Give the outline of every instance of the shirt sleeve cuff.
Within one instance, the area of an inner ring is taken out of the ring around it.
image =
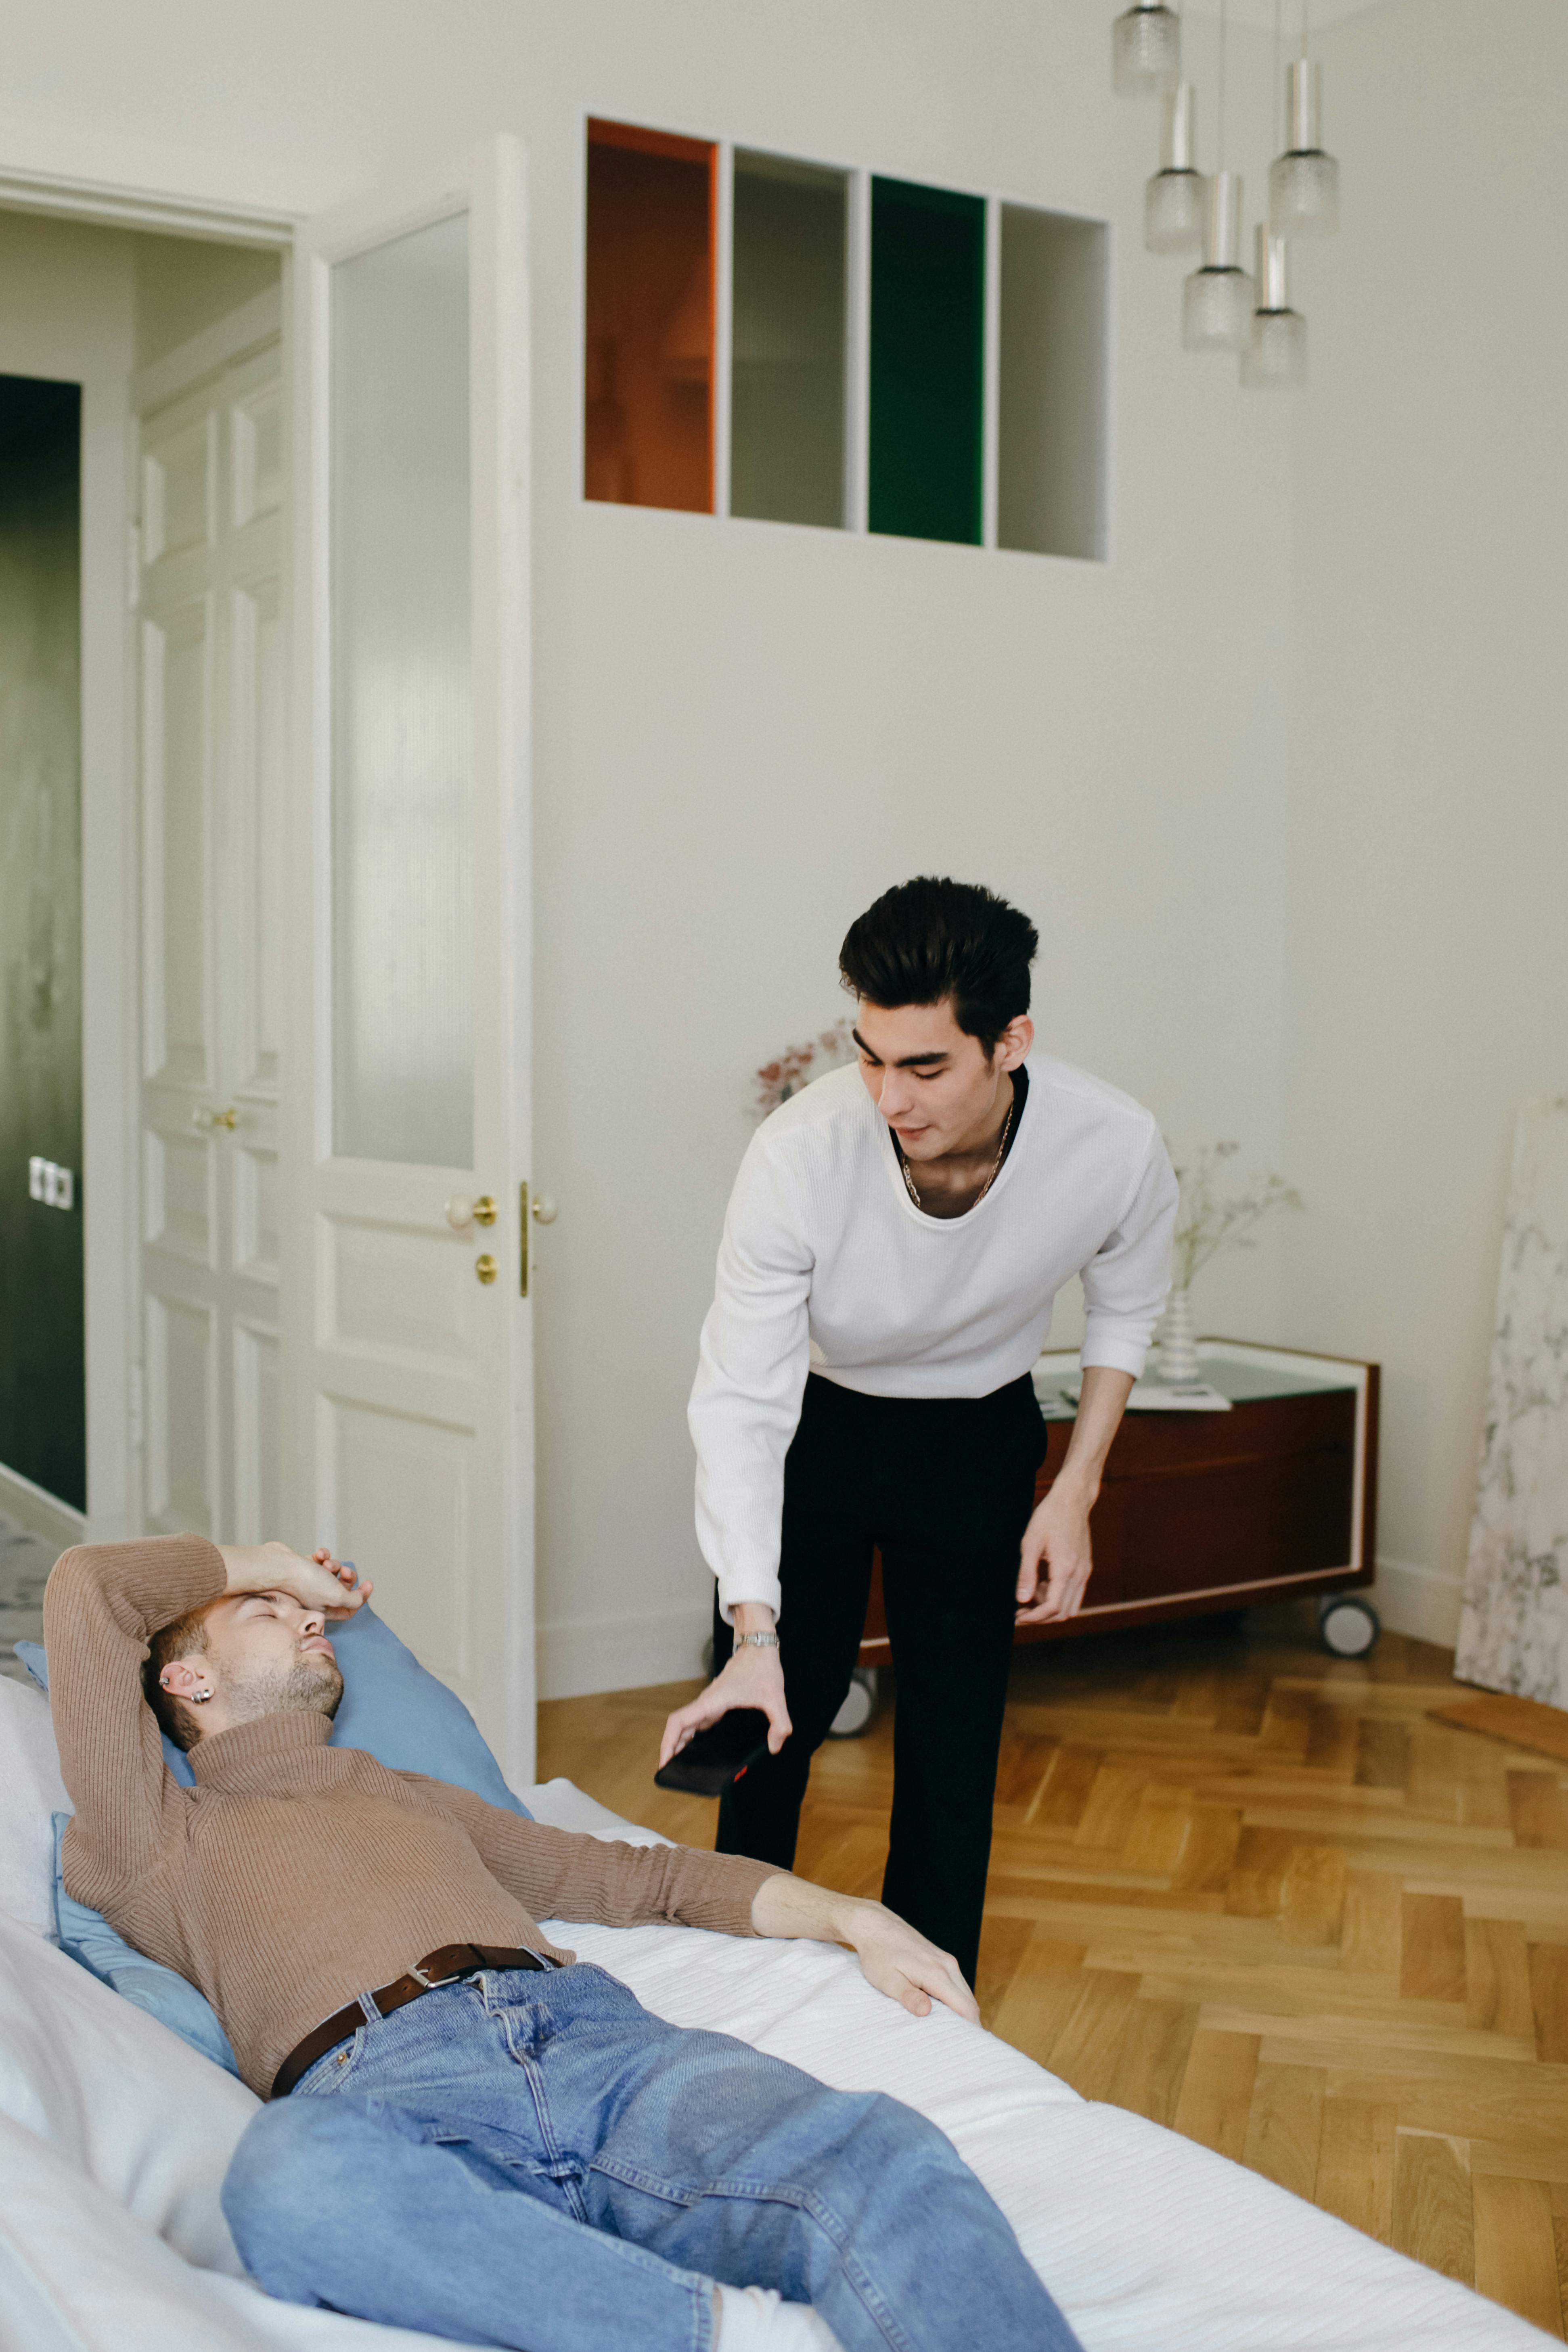
[[[734,1608],[740,1605],[754,1604],[772,1608],[776,1624],[782,1612],[782,1591],[778,1577],[754,1573],[719,1580],[719,1605],[722,1621],[732,1627]]]
[[[1148,1350],[1147,1344],[1110,1336],[1091,1335],[1085,1338],[1080,1352],[1080,1367],[1085,1371],[1095,1367],[1112,1369],[1128,1373],[1135,1380],[1141,1377],[1144,1370]]]

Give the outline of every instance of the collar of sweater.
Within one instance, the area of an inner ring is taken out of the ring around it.
[[[258,1787],[276,1779],[280,1766],[286,1769],[327,1745],[332,1727],[329,1718],[316,1711],[289,1711],[251,1720],[220,1733],[205,1737],[189,1751],[194,1777],[198,1786],[237,1790]]]

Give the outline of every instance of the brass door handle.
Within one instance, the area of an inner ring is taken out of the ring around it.
[[[497,1259],[489,1253],[480,1254],[475,1262],[475,1271],[478,1280],[483,1285],[492,1284],[497,1280],[500,1269]]]
[[[485,1227],[494,1225],[498,1213],[494,1197],[485,1192],[474,1200],[464,1194],[451,1195],[445,1203],[445,1215],[453,1231],[461,1231],[471,1223]]]
[[[239,1116],[237,1107],[229,1107],[220,1109],[203,1109],[199,1107],[192,1111],[192,1124],[199,1130],[225,1129],[231,1132],[237,1129]]]

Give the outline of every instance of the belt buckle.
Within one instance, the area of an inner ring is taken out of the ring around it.
[[[430,1979],[422,1968],[416,1965],[408,1969],[407,1974],[416,1981],[424,1990],[437,1990],[458,1980],[464,1972],[459,1971],[439,1979]]]

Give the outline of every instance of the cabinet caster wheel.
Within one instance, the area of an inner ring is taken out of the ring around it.
[[[1375,1644],[1381,1631],[1380,1618],[1371,1602],[1358,1595],[1342,1594],[1325,1597],[1318,1605],[1319,1635],[1324,1648],[1336,1656],[1348,1658],[1367,1655]]]
[[[875,1712],[877,1691],[877,1670],[873,1668],[856,1668],[846,1696],[829,1728],[828,1737],[837,1738],[862,1737],[869,1727]]]

